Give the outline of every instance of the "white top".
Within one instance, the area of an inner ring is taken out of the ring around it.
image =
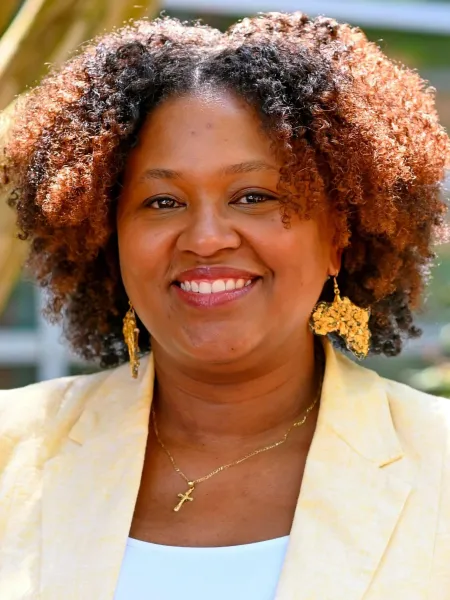
[[[175,547],[149,543],[129,538],[128,541],[114,600],[231,600],[273,600],[288,544],[289,536],[266,541],[236,546],[207,548]]]

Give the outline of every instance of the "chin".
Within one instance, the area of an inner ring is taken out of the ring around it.
[[[204,364],[228,364],[245,358],[251,355],[259,345],[258,341],[255,337],[245,336],[230,336],[228,332],[227,336],[217,334],[213,337],[208,337],[202,336],[198,338],[191,337],[178,347],[183,353],[183,354],[191,360]]]

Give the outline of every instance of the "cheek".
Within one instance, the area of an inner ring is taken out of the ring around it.
[[[166,286],[168,268],[170,264],[171,249],[172,245],[170,235],[162,230],[152,227],[147,224],[136,221],[118,224],[118,240],[120,267],[122,280],[127,294],[138,314],[145,324],[148,331],[153,331],[154,326],[153,315],[165,309],[161,304],[162,299],[167,291]]]
[[[320,234],[320,228],[314,220],[302,221],[292,218],[290,228],[284,228],[275,235],[271,236],[271,243],[267,245],[267,252],[270,252],[271,257],[268,261],[277,277],[292,288],[307,287],[317,288],[322,286],[327,274],[329,245],[327,241]]]
[[[153,331],[156,326],[153,315],[160,315],[167,310],[162,301],[167,290],[166,286],[167,280],[166,276],[170,262],[170,254],[171,242],[167,234],[160,230],[135,222],[133,223],[123,223],[118,226],[118,241],[120,265],[122,280],[127,294],[140,318],[145,324],[148,331]]]
[[[135,223],[126,223],[118,225],[118,236],[119,256],[122,274],[124,281],[130,277],[134,277],[141,278],[156,272],[164,266],[164,257],[166,257],[166,264],[168,257],[168,248],[170,248],[170,237],[167,232],[149,227],[142,223],[133,222]]]

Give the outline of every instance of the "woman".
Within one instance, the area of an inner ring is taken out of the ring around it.
[[[30,242],[29,266],[48,293],[47,317],[64,323],[66,336],[74,351],[106,368],[99,373],[42,383],[1,395],[0,595],[1,599],[106,600],[230,598],[250,600],[405,600],[450,598],[450,480],[448,439],[450,414],[447,402],[381,378],[334,350],[347,348],[360,358],[368,353],[397,356],[405,339],[419,335],[413,319],[433,256],[430,242],[442,234],[444,206],[439,194],[450,145],[436,115],[433,92],[415,73],[392,63],[358,30],[325,18],[310,20],[305,15],[272,13],[239,22],[224,34],[200,25],[189,26],[172,19],[138,22],[94,41],[31,92],[17,113],[14,135],[8,149],[11,176],[18,178],[11,200],[24,238]]]

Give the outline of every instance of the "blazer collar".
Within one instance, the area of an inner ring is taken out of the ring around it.
[[[325,341],[326,369],[316,430],[308,457],[291,532],[290,541],[277,592],[276,600],[361,600],[379,564],[411,489],[410,469],[401,467],[403,452],[395,431],[382,381],[376,374],[361,368],[335,352],[329,343]],[[69,442],[45,464],[42,515],[42,542],[41,587],[42,600],[93,598],[97,600],[113,600],[138,493],[145,453],[154,379],[153,361],[151,356],[142,361],[140,378],[131,380],[128,364],[104,374],[93,389],[91,378],[78,378],[64,400],[64,410],[73,405],[85,407],[69,433]],[[391,473],[389,465],[401,466]]]
[[[154,381],[154,368],[153,355],[150,354],[141,359],[141,366],[137,380],[131,377],[129,364],[125,364],[104,374],[104,378],[96,390],[91,390],[88,381],[81,381],[73,386],[70,392],[70,396],[78,396],[83,393],[83,387],[88,386],[91,396],[85,408],[80,417],[69,432],[69,438],[81,445],[90,439],[94,439],[98,436],[108,432],[112,428],[116,427],[125,416],[134,420],[141,417],[146,418],[152,402]]]
[[[321,425],[327,425],[350,446],[363,457],[382,467],[402,458],[404,454],[395,430],[382,380],[375,372],[365,369],[334,350],[330,342],[325,340],[326,367],[318,420]]]

